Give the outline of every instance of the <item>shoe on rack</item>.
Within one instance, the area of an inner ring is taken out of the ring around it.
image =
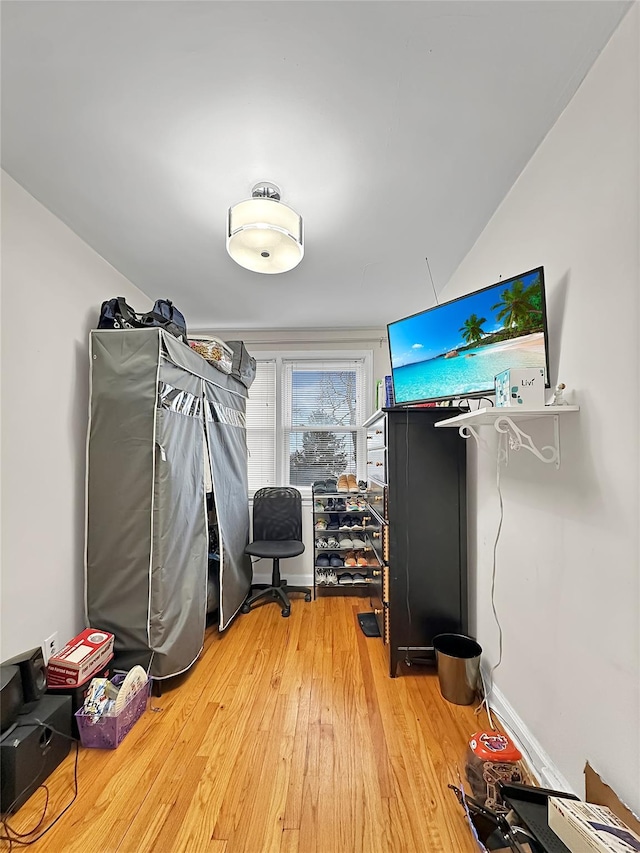
[[[361,492],[366,492],[367,490],[367,482],[362,480],[358,482],[358,486]]]
[[[340,498],[335,498],[333,504],[333,510],[337,512],[343,512],[348,511],[344,500]]]
[[[330,564],[329,558],[327,554],[321,554],[316,557],[316,567],[328,568]]]
[[[336,571],[331,569],[327,571],[327,576],[326,585],[336,585],[338,581],[338,577]]]
[[[352,526],[352,517],[346,515],[341,519],[339,529],[342,530],[350,530]]]
[[[345,535],[341,535],[339,538],[339,545],[340,549],[353,549],[353,544],[351,538]]]
[[[340,548],[340,544],[338,539],[333,535],[328,537],[326,541],[326,547],[334,550]],[[324,545],[320,547],[325,547]]]
[[[312,492],[319,494],[326,493],[326,482],[323,480],[313,481],[312,488]]]
[[[321,500],[317,499],[314,502],[314,511],[319,512],[323,512],[325,509],[325,507]]]
[[[352,576],[348,573],[344,573],[340,575],[339,582],[338,580],[339,585],[353,585],[353,580]]]
[[[325,493],[332,494],[336,493],[337,487],[337,479],[334,477],[328,477],[324,482],[325,489]]]
[[[356,562],[358,567],[360,568],[364,568],[368,567],[368,560],[366,556],[362,554],[356,557]]]
[[[366,581],[366,577],[359,573],[354,573],[353,576],[353,582],[354,584],[365,583]]]
[[[324,537],[317,537],[315,543],[316,548],[322,549],[326,549],[329,547],[328,540]]]
[[[327,570],[323,568],[316,568],[315,573],[316,585],[326,585]]]
[[[337,484],[337,493],[348,493],[349,491],[348,478],[346,474],[342,474],[338,477]]]
[[[318,530],[326,530],[327,528],[327,522],[324,518],[320,518],[316,520],[315,525],[315,529]]]
[[[363,549],[367,546],[364,540],[357,536],[353,536],[352,539],[352,545],[353,549]]]
[[[360,490],[355,475],[351,474],[347,474],[347,479],[348,491],[351,493],[358,493]]]
[[[344,564],[343,560],[337,553],[328,554],[331,568],[343,568]]]
[[[357,563],[353,550],[345,556],[344,561],[344,565],[347,567],[353,568],[357,567]]]
[[[363,526],[360,519],[356,517],[353,517],[351,525],[351,529],[355,531],[361,531],[363,530]]]

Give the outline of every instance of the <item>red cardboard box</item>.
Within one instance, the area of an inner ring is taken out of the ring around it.
[[[88,628],[68,642],[60,652],[49,659],[47,670],[47,687],[70,687],[77,686],[83,683],[92,675],[96,673],[109,661],[113,654],[114,635],[98,629]]]

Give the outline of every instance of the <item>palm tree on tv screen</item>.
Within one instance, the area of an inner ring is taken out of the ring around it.
[[[505,321],[505,328],[521,331],[538,326],[541,315],[539,289],[537,282],[527,288],[522,280],[516,280],[511,287],[502,293],[500,301],[491,307],[491,310],[499,310],[495,318],[500,321]]]
[[[465,320],[463,325],[459,330],[467,344],[478,343],[486,333],[482,328],[482,324],[486,323],[486,317],[478,318],[474,312],[469,318]]]

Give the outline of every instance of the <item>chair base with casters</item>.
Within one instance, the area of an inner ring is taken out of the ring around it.
[[[252,605],[262,599],[279,600],[282,606],[281,614],[284,618],[290,616],[291,605],[288,594],[293,592],[305,594],[305,601],[310,602],[312,597],[310,589],[305,587],[289,585],[286,580],[281,579],[280,575],[279,564],[280,557],[273,557],[272,584],[252,584],[250,595],[241,608],[242,613],[250,612]],[[278,545],[281,551],[283,545],[291,544],[293,553],[287,553],[286,556],[298,556],[305,548],[299,549],[300,543],[296,542],[287,543],[283,542],[274,543],[270,542],[256,542],[247,547],[247,552],[253,556],[271,556],[264,553],[264,546]],[[258,549],[262,553],[257,553]]]

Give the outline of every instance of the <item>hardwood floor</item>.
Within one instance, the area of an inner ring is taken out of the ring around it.
[[[388,853],[473,853],[477,850],[454,794],[446,786],[464,777],[464,756],[469,734],[487,726],[486,715],[475,716],[473,707],[454,706],[441,698],[434,670],[415,666],[394,680],[388,676],[386,651],[379,638],[366,638],[357,624],[356,613],[370,610],[368,599],[331,596],[308,603],[296,597],[290,619],[281,618],[279,606],[269,603],[239,617],[223,636],[209,629],[202,657],[186,676],[174,680],[161,697],[152,697],[149,708],[116,750],[79,749],[78,798],[51,830],[31,847],[35,851],[147,853]],[[50,796],[46,817],[36,836],[72,800],[75,750],[47,780]],[[41,789],[7,822],[19,833],[36,826],[46,799]]]

